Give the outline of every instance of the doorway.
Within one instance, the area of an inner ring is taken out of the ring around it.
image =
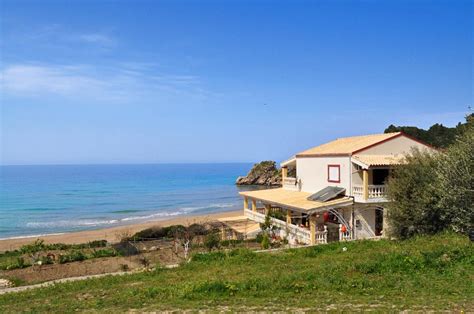
[[[374,169],[372,172],[372,184],[375,185],[384,185],[389,175],[389,169]]]

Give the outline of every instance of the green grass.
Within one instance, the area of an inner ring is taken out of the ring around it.
[[[401,242],[379,241],[362,241],[324,245],[308,248],[283,251],[275,253],[255,253],[241,249],[226,253],[220,252],[196,256],[192,262],[175,269],[161,269],[147,273],[112,277],[62,284],[47,288],[0,296],[0,308],[4,312],[59,312],[90,311],[113,312],[132,309],[149,310],[186,309],[261,310],[294,310],[303,309],[349,311],[357,310],[396,311],[408,309],[425,311],[430,310],[446,310],[450,311],[469,310],[474,308],[474,248],[466,237],[450,234],[429,237],[422,237]],[[342,247],[348,247],[344,253]]]

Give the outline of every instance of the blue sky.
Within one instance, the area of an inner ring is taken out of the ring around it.
[[[390,123],[426,127],[437,122],[451,126],[462,120],[473,98],[472,63],[473,43],[472,4],[468,1],[141,1],[2,1],[1,6],[1,164],[46,164],[257,161],[265,159],[283,160],[299,151],[337,137],[382,132]]]

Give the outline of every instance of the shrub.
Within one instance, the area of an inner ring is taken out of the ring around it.
[[[40,261],[42,265],[53,264],[54,262],[52,258],[50,257],[52,256],[41,256],[39,260]]]
[[[396,167],[388,181],[387,192],[391,202],[388,206],[389,234],[399,238],[407,238],[419,234],[432,234],[448,229],[467,234],[473,228],[474,216],[473,204],[474,200],[474,134],[474,121],[471,115],[464,127],[463,132],[447,150],[439,154],[431,154],[414,150],[406,159],[406,163]]]
[[[124,272],[129,271],[129,265],[127,264],[120,264],[120,270]]]
[[[195,223],[193,224],[191,224],[188,228],[188,230],[194,234],[194,235],[199,236],[207,235],[209,232],[209,231],[204,225]]]
[[[393,236],[401,238],[407,238],[417,234],[433,234],[443,229],[443,224],[441,220],[441,214],[437,207],[439,199],[434,180],[438,161],[437,157],[425,152],[414,150],[410,155],[406,157],[406,164],[395,167],[390,178],[389,178],[387,187],[388,197],[392,202],[388,207],[388,215],[390,222],[390,226],[389,231]]]
[[[453,145],[449,146],[444,155],[440,160],[439,166],[437,170],[437,179],[439,187],[440,196],[440,201],[439,206],[442,210],[442,217],[445,222],[449,224],[449,228],[457,232],[461,232],[466,234],[473,229],[474,217],[474,133],[474,117],[471,115],[468,119],[464,132],[458,137]]]
[[[14,263],[4,266],[4,269],[9,270],[18,269],[22,269],[31,266],[31,264],[27,263],[23,257],[18,257]]]
[[[147,269],[148,269],[151,263],[150,259],[148,257],[144,256],[143,256],[139,258],[139,261],[142,266]]]
[[[262,239],[261,245],[263,249],[267,249],[270,248],[270,239],[267,233],[264,233]]]
[[[59,256],[59,263],[61,264],[78,261],[82,261],[87,259],[87,257],[83,252],[76,250],[75,251],[71,251],[70,253],[62,255]]]
[[[220,244],[220,237],[218,233],[216,232],[214,232],[207,235],[204,242],[205,247],[210,251],[215,248],[219,248]]]
[[[169,231],[161,227],[153,227],[151,228],[145,229],[136,233],[132,238],[137,240],[156,239],[162,238],[167,236],[167,232]]]
[[[95,258],[108,257],[112,257],[117,256],[117,251],[113,249],[100,249],[98,250],[94,250],[92,253],[92,257]]]
[[[34,253],[45,250],[46,249],[46,245],[44,244],[44,240],[38,239],[33,243],[31,244],[24,245],[20,248],[20,252],[23,254],[30,253]]]

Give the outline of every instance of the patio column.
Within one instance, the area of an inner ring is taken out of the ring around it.
[[[383,237],[388,238],[389,230],[388,216],[387,212],[387,208],[384,208],[383,211],[383,220],[382,235]]]
[[[310,243],[311,245],[315,245],[316,243],[316,217],[315,215],[311,215],[309,219],[310,225]]]
[[[271,209],[271,205],[269,204],[265,204],[265,215],[268,215],[269,214]]]
[[[254,199],[252,199],[252,211],[255,212],[257,211],[257,201]]]
[[[247,209],[249,209],[248,198],[246,197],[244,197],[244,211]]]
[[[369,196],[368,184],[369,178],[368,173],[368,169],[363,169],[363,194],[364,200],[368,200]]]
[[[288,169],[287,167],[283,167],[281,168],[282,172],[282,183],[284,184],[285,179],[287,178],[288,173]]]
[[[287,209],[286,223],[287,222],[289,224],[291,224],[291,210]]]

